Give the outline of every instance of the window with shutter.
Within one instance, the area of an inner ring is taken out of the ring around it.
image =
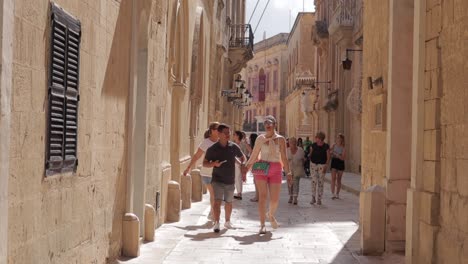
[[[47,149],[46,172],[47,176],[58,173],[72,171],[76,170],[77,164],[78,111],[79,93],[79,56],[81,33],[81,26],[80,22],[58,6],[52,3],[51,6],[51,39],[49,73],[48,102],[48,132]]]

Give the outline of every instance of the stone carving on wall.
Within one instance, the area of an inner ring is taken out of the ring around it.
[[[315,81],[315,77],[313,75],[310,70],[306,70],[296,75],[296,86],[300,88],[303,91],[301,95],[301,111],[303,114],[302,125],[313,125],[313,114],[315,110],[315,105],[317,101],[317,95],[316,90],[314,85]]]
[[[339,102],[338,99],[338,89],[335,90],[330,92],[329,91],[325,105],[323,108],[324,110],[328,112],[335,111],[338,107]]]
[[[301,95],[301,111],[303,114],[302,125],[312,125],[313,123],[313,118],[315,110],[316,110],[315,105],[317,101],[317,95],[315,90],[305,90]]]

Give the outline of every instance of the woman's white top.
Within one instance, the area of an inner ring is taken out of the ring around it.
[[[298,147],[296,153],[292,154],[291,148],[287,148],[287,156],[290,166],[290,168],[294,176],[302,176],[305,174],[304,167],[304,159],[305,153],[303,149]]]
[[[206,153],[207,149],[216,143],[218,141],[213,141],[209,139],[211,138],[207,138],[203,140],[198,147],[200,149],[205,153]],[[209,168],[205,167],[202,166],[201,170],[200,171],[200,175],[206,177],[212,177],[212,172],[213,168]],[[205,154],[203,155],[202,160],[203,162]]]
[[[260,159],[265,161],[272,162],[279,162],[281,161],[280,148],[279,143],[280,137],[276,136],[271,137],[273,138],[262,138],[262,141],[257,143],[261,143],[260,155]]]

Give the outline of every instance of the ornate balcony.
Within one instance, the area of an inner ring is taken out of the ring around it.
[[[328,44],[329,33],[328,30],[328,25],[327,21],[323,20],[318,20],[320,21],[316,21],[314,27],[313,25],[312,34],[313,45],[320,49],[318,51],[319,53],[319,57],[321,54],[323,49],[325,49]]]
[[[247,62],[253,58],[254,36],[250,24],[241,24],[237,25],[230,25],[229,36],[229,58],[232,62],[231,66],[234,73],[238,73],[243,68],[246,66]]]
[[[354,19],[354,23],[353,42],[357,45],[362,45],[363,37],[363,5],[362,0],[356,0],[355,14]]]
[[[318,38],[324,39],[329,37],[329,35],[327,21],[322,20],[320,21],[316,21],[315,24],[315,32]]]
[[[354,20],[354,16],[355,0],[337,0],[335,9],[329,26],[328,31],[331,36],[335,35],[339,36],[338,39],[340,39],[349,35],[350,37],[353,31]]]

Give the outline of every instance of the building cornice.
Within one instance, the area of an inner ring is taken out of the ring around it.
[[[311,14],[309,15],[315,15],[315,12],[299,12],[297,16],[296,17],[293,27],[290,32],[286,43],[289,45],[289,42],[296,29],[300,19],[303,15]]]

